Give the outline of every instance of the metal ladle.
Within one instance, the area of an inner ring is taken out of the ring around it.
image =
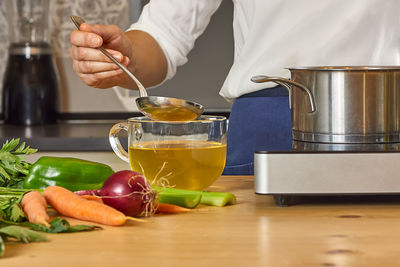
[[[124,66],[110,54],[107,50],[102,47],[97,48],[107,57],[127,74],[138,86],[140,97],[136,99],[137,106],[141,113],[154,120],[169,121],[188,121],[193,120],[200,116],[204,112],[204,107],[200,104],[194,102],[176,98],[157,96],[148,96],[145,88],[135,76]],[[81,24],[86,22],[83,19],[77,16],[70,16],[79,31]]]

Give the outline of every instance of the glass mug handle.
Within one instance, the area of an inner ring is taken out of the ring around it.
[[[109,141],[113,150],[118,157],[127,162],[129,162],[128,154],[126,150],[123,148],[121,144],[118,136],[120,131],[123,130],[128,132],[128,123],[126,122],[120,122],[112,126],[109,133]]]

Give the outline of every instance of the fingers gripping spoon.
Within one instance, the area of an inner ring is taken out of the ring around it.
[[[140,97],[136,99],[137,106],[141,113],[154,120],[171,121],[186,121],[193,120],[200,116],[203,113],[204,107],[198,103],[176,98],[156,96],[148,96],[145,88],[135,76],[124,66],[110,54],[107,50],[102,47],[97,48],[108,58],[125,72],[138,86]],[[72,20],[78,29],[80,29],[80,25],[85,22],[83,19],[77,16],[71,16]]]

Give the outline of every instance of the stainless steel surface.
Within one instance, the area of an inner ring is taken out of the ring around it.
[[[394,162],[400,162],[400,153],[396,152],[387,152],[351,153],[341,152],[335,153],[331,152],[323,153],[257,153],[256,151],[254,164],[255,176],[255,192],[259,194],[292,194],[296,195],[325,194],[389,194],[400,193],[400,185],[399,181],[400,165]]]
[[[400,143],[368,143],[364,144],[358,143],[328,143],[306,142],[298,141],[294,140],[292,148],[295,151],[353,151],[367,152],[378,151],[400,151]]]
[[[298,87],[303,90],[291,90],[293,139],[301,141],[335,143],[391,143],[400,141],[400,67],[390,66],[325,66],[320,67],[307,67],[289,68],[291,75],[291,80],[280,78],[268,79],[286,87]],[[305,88],[307,88],[315,101],[315,112],[309,113],[311,98],[309,94],[304,94]],[[257,78],[258,81],[264,81]]]
[[[308,96],[309,97],[310,109],[309,113],[315,112],[316,108],[315,107],[315,102],[312,94],[309,89],[301,84],[294,82],[290,80],[278,77],[272,77],[261,75],[257,75],[259,76],[253,76],[250,80],[257,83],[270,82],[274,82],[284,87],[288,90],[289,94],[289,106],[292,110],[292,85],[297,87],[304,91]]]
[[[145,115],[156,120],[169,121],[188,121],[193,120],[197,118],[202,114],[204,110],[203,106],[197,103],[181,99],[173,98],[169,97],[151,96],[146,97],[141,97],[136,99],[136,103],[140,111]]]
[[[140,96],[142,97],[146,97],[147,96],[147,92],[145,88],[140,82],[133,74],[132,72],[131,72],[120,63],[106,50],[102,47],[97,48],[106,56],[117,65],[135,82],[138,87]]]
[[[203,113],[204,107],[197,103],[181,99],[156,96],[158,97],[148,97],[145,87],[140,82],[135,76],[102,47],[97,48],[113,62],[121,68],[138,86],[140,97],[136,99],[136,103],[139,110],[145,115],[155,120],[174,121],[187,121],[194,120]],[[83,19],[77,16],[71,16],[72,20],[78,29],[80,29],[80,25],[85,22]]]

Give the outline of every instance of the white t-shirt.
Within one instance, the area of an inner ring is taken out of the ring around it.
[[[220,92],[222,96],[229,100],[244,94],[276,85],[272,83],[259,84],[251,82],[250,78],[255,75],[279,76],[289,78],[291,73],[285,68],[303,66],[400,65],[400,0],[234,0],[234,15],[233,26],[235,45],[234,62]],[[158,41],[168,60],[168,73],[166,79],[172,78],[176,72],[177,67],[187,62],[187,55],[193,47],[197,37],[202,34],[209,22],[212,15],[218,8],[222,0],[152,0],[144,9],[137,23],[129,28],[148,32]]]

